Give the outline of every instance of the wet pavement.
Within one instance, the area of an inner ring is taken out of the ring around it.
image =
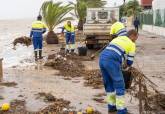
[[[66,80],[61,77],[57,76],[58,71],[50,68],[45,68],[41,71],[35,69],[35,63],[33,59],[33,46],[28,47],[19,45],[17,46],[17,50],[12,49],[12,44],[13,39],[22,36],[29,34],[29,25],[32,21],[27,21],[25,22],[20,22],[9,24],[9,22],[0,22],[0,25],[2,25],[2,28],[0,28],[1,41],[3,41],[3,46],[1,45],[4,49],[3,53],[4,59],[4,73],[3,82],[14,82],[18,84],[12,87],[0,86],[0,95],[5,99],[0,99],[0,105],[5,102],[9,102],[14,99],[21,99],[26,101],[26,106],[28,110],[33,111],[37,111],[49,105],[49,103],[45,103],[42,99],[37,99],[37,94],[41,92],[50,93],[57,98],[62,98],[66,100],[71,101],[71,106],[75,106],[77,110],[81,109],[85,109],[89,104],[104,114],[107,114],[107,108],[105,103],[99,103],[93,100],[94,96],[101,93],[104,93],[104,89],[93,89],[90,87],[84,87],[84,79],[76,77],[71,80]],[[165,63],[164,59],[165,57],[164,50],[165,38],[158,36],[156,36],[146,32],[143,32],[142,31],[137,43],[138,48],[136,57],[136,61],[134,65],[135,67],[139,66],[139,67],[144,73],[148,77],[159,86],[160,91],[165,92],[164,78],[165,70],[164,72],[165,67]],[[131,96],[127,94],[126,97],[126,105],[130,111],[134,114],[138,114],[138,100],[133,98],[132,102],[130,102]],[[44,56],[49,54],[53,54],[59,50],[60,45],[45,45],[44,51]],[[94,69],[98,69],[98,58],[94,61],[90,61],[83,62],[88,70]],[[23,27],[22,24],[26,24]],[[17,25],[22,25],[17,27]],[[15,29],[10,29],[16,27]]]
[[[64,80],[63,77],[57,77],[55,76],[57,72],[53,70],[45,70],[37,72],[39,71],[34,70],[30,67],[31,68],[19,69],[11,69],[5,70],[4,81],[13,82],[13,81],[17,83],[18,85],[14,87],[1,87],[0,90],[1,95],[4,97],[4,100],[0,100],[0,103],[9,102],[10,100],[17,99],[25,99],[26,103],[27,109],[31,111],[37,111],[45,106],[49,105],[47,104],[46,104],[42,101],[38,99],[36,99],[36,94],[40,92],[52,93],[55,97],[60,98],[62,98],[71,101],[71,106],[75,106],[78,109],[84,109],[89,105],[90,105],[97,108],[98,107],[96,102],[92,100],[93,96],[99,93],[103,92],[103,90],[95,90],[91,88],[83,86],[83,80],[80,78],[75,78],[72,80]],[[99,106],[99,111],[103,112],[107,109],[105,109],[105,105],[101,106],[103,107]],[[72,83],[75,81],[81,81],[78,83]],[[21,95],[23,97],[18,97]]]

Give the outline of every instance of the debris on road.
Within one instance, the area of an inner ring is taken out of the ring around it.
[[[0,114],[77,114],[79,111],[78,112],[74,110],[74,108],[70,106],[70,101],[67,101],[63,99],[59,99],[55,98],[52,104],[43,109],[39,110],[41,111],[35,112],[31,112],[27,111],[25,104],[26,104],[25,100],[13,100],[10,104],[11,107],[9,111],[1,111],[0,109]],[[100,112],[96,110],[93,114],[101,114]],[[86,113],[81,113],[84,114],[88,114]]]
[[[85,79],[85,83],[84,81],[85,86],[90,86],[94,88],[95,89],[102,88],[103,86],[103,84],[101,74],[99,70],[85,70],[84,65],[83,65],[81,60],[65,56],[61,54],[62,55],[55,54],[54,58],[51,64],[52,67],[53,65],[53,68],[59,70],[60,72],[60,76],[68,77],[72,78],[77,77],[82,77]],[[151,89],[156,93],[153,95],[158,95],[159,92],[157,91],[156,87],[154,87],[155,84],[148,79],[144,74],[137,69],[132,67],[128,72],[128,73],[130,72],[133,78],[133,82],[132,86],[131,87],[128,91],[132,96],[136,97],[140,100],[142,100],[143,109],[141,109],[146,111],[146,112],[150,111],[149,109],[155,110],[151,107],[155,105],[155,102],[148,102],[151,96],[151,95],[148,94],[152,92]],[[98,102],[103,102],[101,97],[92,99]],[[139,86],[141,89],[140,95],[139,92]],[[139,81],[139,80],[141,79],[141,85]],[[161,108],[158,109],[162,109],[162,106]],[[131,84],[132,82],[132,81],[130,82]],[[159,99],[156,100],[159,101]],[[151,99],[150,101],[152,101]]]
[[[151,36],[148,38],[159,38],[156,36]]]
[[[106,93],[100,93],[96,95],[93,96],[96,97],[101,97],[106,96]]]
[[[84,78],[86,81],[85,82],[85,86],[90,86],[94,88],[94,89],[98,89],[103,88],[103,84],[102,77],[100,71],[101,70],[89,70],[91,71],[86,71],[85,74],[86,74]]]
[[[157,95],[153,95],[148,98],[148,105],[149,103],[151,107],[145,107],[148,108],[151,110],[156,111],[154,112],[159,111],[165,111],[165,94],[155,94]]]
[[[105,105],[106,101],[103,99],[105,98],[93,98],[93,100],[99,103],[104,103]]]
[[[132,86],[131,87],[128,91],[131,95],[139,99],[141,103],[142,104],[138,104],[141,105],[141,111],[146,112],[154,112],[165,111],[165,95],[160,93],[157,89],[156,86],[157,88],[156,84],[155,84],[140,71],[137,69],[133,67],[132,66],[129,71],[133,77],[134,77]]]
[[[95,94],[93,100],[99,103],[104,103],[105,104],[106,103],[105,98],[106,94],[104,93],[100,93],[96,95]]]
[[[12,87],[17,86],[17,83],[15,82],[0,82],[0,86]]]
[[[72,107],[68,106],[70,105],[70,101],[67,101],[63,99],[59,99],[55,98],[53,104],[50,105],[44,109],[39,112],[38,114],[65,114],[65,112],[66,112]],[[67,110],[64,110],[65,109]]]
[[[49,59],[45,64],[45,66],[53,67],[55,69],[60,71],[60,72],[59,76],[63,76],[69,78],[79,77],[83,77],[85,80],[84,84],[86,85],[84,86],[90,86],[94,88],[94,89],[98,89],[103,87],[103,84],[101,74],[99,70],[86,70],[84,64],[83,66],[82,62],[84,59],[85,58],[81,59],[80,60],[81,56],[80,58],[79,56],[75,54],[74,56],[68,56],[70,55],[66,56],[64,53],[58,54],[60,53],[56,54],[55,54],[48,57],[48,58],[52,58],[54,59]]]
[[[10,104],[10,110],[8,111],[0,111],[0,114],[28,114],[27,110],[26,112],[25,101],[23,100],[13,100]]]
[[[165,50],[165,47],[160,48],[163,50]]]
[[[54,96],[50,93],[41,92],[35,95],[37,95],[37,98],[43,98],[45,100],[43,101],[50,102],[55,102],[56,100]]]
[[[11,109],[8,111],[1,111],[0,114],[65,114],[63,111],[63,109],[66,109],[64,108],[68,109],[69,107],[70,102],[68,101],[66,101],[62,99],[55,99],[53,104],[52,104],[38,112],[30,112],[26,110],[26,105],[25,107],[26,102],[23,100],[13,100],[11,103]]]

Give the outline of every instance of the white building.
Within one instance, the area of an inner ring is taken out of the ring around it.
[[[165,0],[153,0],[152,4],[153,14],[153,25],[143,25],[142,28],[143,30],[154,33],[158,35],[160,35],[165,36]]]

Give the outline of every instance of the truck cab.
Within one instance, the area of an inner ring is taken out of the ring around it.
[[[87,45],[88,49],[93,49],[91,48],[103,46],[109,42],[111,41],[110,34],[110,29],[112,24],[115,20],[119,20],[119,8],[88,8],[87,11],[86,23],[84,24],[83,29],[83,34],[85,35],[86,43],[86,47]]]

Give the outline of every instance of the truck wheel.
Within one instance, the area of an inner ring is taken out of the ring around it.
[[[86,44],[86,47],[89,49],[93,49],[94,47],[94,45],[92,44]]]

